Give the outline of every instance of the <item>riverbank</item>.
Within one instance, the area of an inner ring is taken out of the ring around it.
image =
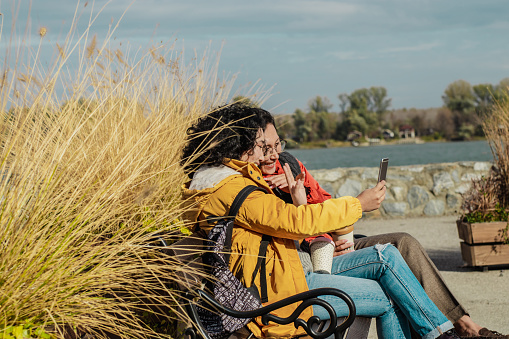
[[[424,138],[417,137],[413,138],[381,139],[375,138],[363,140],[353,143],[349,141],[341,141],[333,140],[298,143],[292,140],[287,141],[287,150],[302,149],[317,149],[324,148],[347,147],[363,147],[385,145],[417,144],[430,143],[460,142],[477,141],[486,141],[486,138],[476,137],[471,140],[459,141],[454,141],[443,139]]]
[[[358,141],[340,141],[334,140],[313,142],[297,143],[293,141],[287,141],[287,150],[302,149],[308,149],[334,148],[341,147],[363,147],[374,146],[387,145],[410,144],[421,144],[426,142],[420,138],[398,139],[387,140],[383,139],[374,138]],[[443,143],[447,140],[442,140]]]
[[[491,162],[468,162],[445,163],[424,165],[398,166],[390,166],[387,175],[387,191],[386,198],[380,209],[374,212],[366,213],[365,218],[388,217],[409,217],[455,215],[460,215],[461,199],[461,194],[465,193],[471,186],[472,179],[478,179],[488,174],[491,167]],[[339,168],[324,170],[310,170],[311,174],[327,192],[331,193],[332,197],[351,196],[356,196],[366,189],[375,186],[378,175],[378,167],[356,167],[352,168]]]
[[[387,219],[362,219],[355,224],[355,232],[359,234],[370,235],[395,232],[407,232],[421,242],[432,260],[440,271],[444,279],[455,296],[467,310],[474,321],[481,325],[505,334],[509,334],[509,323],[507,319],[507,310],[509,291],[509,267],[500,267],[484,272],[465,267],[461,257],[460,244],[455,222],[458,217],[452,216]],[[377,339],[375,322],[372,322],[369,339]]]

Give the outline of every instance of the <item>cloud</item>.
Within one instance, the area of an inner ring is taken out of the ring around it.
[[[434,42],[430,43],[423,43],[416,45],[411,46],[393,47],[381,50],[382,53],[392,53],[413,52],[417,52],[428,51],[443,46],[443,44],[438,42]]]
[[[83,0],[76,9],[76,1],[38,0],[32,2],[32,13],[29,26],[33,41],[38,42],[37,28],[44,26],[49,31],[43,42],[53,46],[64,39],[76,11],[80,19],[74,40],[85,31],[93,8],[92,17],[105,5],[91,29],[91,34],[97,34],[99,41],[105,40],[108,31],[125,14],[113,36],[112,45],[127,41],[132,45],[149,46],[156,43],[177,41],[178,50],[221,51],[221,68],[228,72],[241,72],[243,82],[260,80],[267,85],[278,83],[273,101],[291,100],[293,107],[303,107],[313,94],[334,96],[338,93],[375,85],[393,89],[394,107],[429,107],[431,102],[440,102],[440,95],[431,98],[419,92],[418,86],[442,90],[444,85],[459,77],[481,82],[498,82],[507,70],[509,52],[506,33],[509,28],[509,2],[497,0],[422,0],[418,1],[398,0],[373,1],[369,0],[277,0],[242,1],[228,0],[136,0],[126,12],[129,0],[89,0],[86,8]],[[27,23],[28,0],[0,2],[0,10],[4,15],[4,30],[1,45],[5,46],[12,5],[22,4],[17,24],[17,37],[22,36]],[[414,87],[418,94],[410,94]],[[398,92],[400,88],[405,88],[405,93]]]
[[[109,1],[103,0],[89,1],[85,9],[83,0],[76,9],[76,2],[56,0],[33,1],[32,8],[32,20],[36,26],[50,26],[50,33],[63,35],[69,26],[75,11],[80,15],[80,30],[85,29],[92,7],[95,15],[102,10],[92,30],[103,33],[126,12],[115,34],[119,39],[133,39],[151,37],[154,33],[164,41],[176,35],[187,39],[218,40],[246,37],[262,41],[268,37],[307,37],[332,39],[331,43],[340,36],[361,39],[366,36],[385,36],[409,34],[413,33],[446,32],[451,29],[463,29],[475,26],[487,27],[496,25],[502,28],[509,24],[509,20],[506,15],[509,6],[504,2],[493,0],[485,0],[481,2],[474,0],[457,0],[447,1],[431,0],[423,1],[389,0],[375,2],[368,0],[327,1],[299,0],[261,0],[254,2],[227,0],[187,0],[139,0],[132,2],[117,0]],[[22,0],[21,18],[27,17],[22,12],[28,10],[28,0]]]
[[[364,60],[369,58],[368,56],[361,54],[356,51],[350,51],[332,51],[327,53],[327,55],[342,61],[355,60]]]

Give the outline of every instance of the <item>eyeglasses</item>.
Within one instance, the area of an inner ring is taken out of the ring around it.
[[[286,145],[286,141],[284,140],[278,140],[274,145],[274,147],[269,146],[265,146],[264,149],[264,154],[265,158],[269,158],[272,154],[276,153],[279,154],[284,151]]]
[[[260,144],[255,144],[254,148],[255,147],[259,147],[262,151],[266,151],[265,150],[266,147],[264,143],[258,143]]]
[[[256,147],[259,147],[263,154],[264,154],[265,150],[266,147],[264,142],[258,142],[260,143],[256,143],[252,149],[248,151],[247,150],[247,155],[250,156],[254,155]]]

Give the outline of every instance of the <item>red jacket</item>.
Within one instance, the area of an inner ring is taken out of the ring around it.
[[[298,161],[301,171],[305,174],[305,178],[304,185],[306,189],[307,195],[307,204],[314,204],[321,203],[331,198],[331,194],[330,194],[324,190],[308,171],[302,163],[298,159],[294,159]],[[265,178],[275,175],[283,174],[285,173],[278,159],[276,163],[276,168],[274,174],[270,175],[264,175],[264,179]],[[328,234],[321,235],[328,238],[333,241],[333,238]],[[313,239],[317,237],[306,238],[306,241],[310,242]]]
[[[331,194],[330,194],[320,187],[319,183],[315,180],[302,163],[298,160],[297,160],[301,169],[301,172],[304,172],[305,176],[304,186],[306,187],[307,195],[307,204],[314,204],[323,202],[331,198]],[[264,175],[264,178],[270,177],[274,175],[285,174],[279,160],[276,163],[276,169],[274,174],[270,175]]]

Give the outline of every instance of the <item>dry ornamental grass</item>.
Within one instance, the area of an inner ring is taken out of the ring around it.
[[[199,115],[226,101],[234,80],[220,81],[217,76],[217,59],[207,54],[186,64],[176,47],[157,46],[146,50],[109,50],[109,34],[102,42],[86,33],[72,32],[66,41],[54,46],[58,57],[46,68],[48,61],[39,59],[39,47],[26,53],[30,57],[5,60],[0,91],[1,120],[0,169],[0,327],[6,335],[22,328],[35,337],[37,327],[56,337],[71,337],[88,332],[98,338],[114,335],[124,338],[166,337],[163,327],[180,314],[176,307],[176,293],[170,289],[173,271],[183,269],[175,261],[148,245],[156,232],[181,236],[185,226],[180,220],[180,188],[185,178],[179,163],[180,151],[187,126]],[[41,41],[48,37],[46,27],[39,30]],[[147,318],[157,319],[150,328],[146,323]]]

